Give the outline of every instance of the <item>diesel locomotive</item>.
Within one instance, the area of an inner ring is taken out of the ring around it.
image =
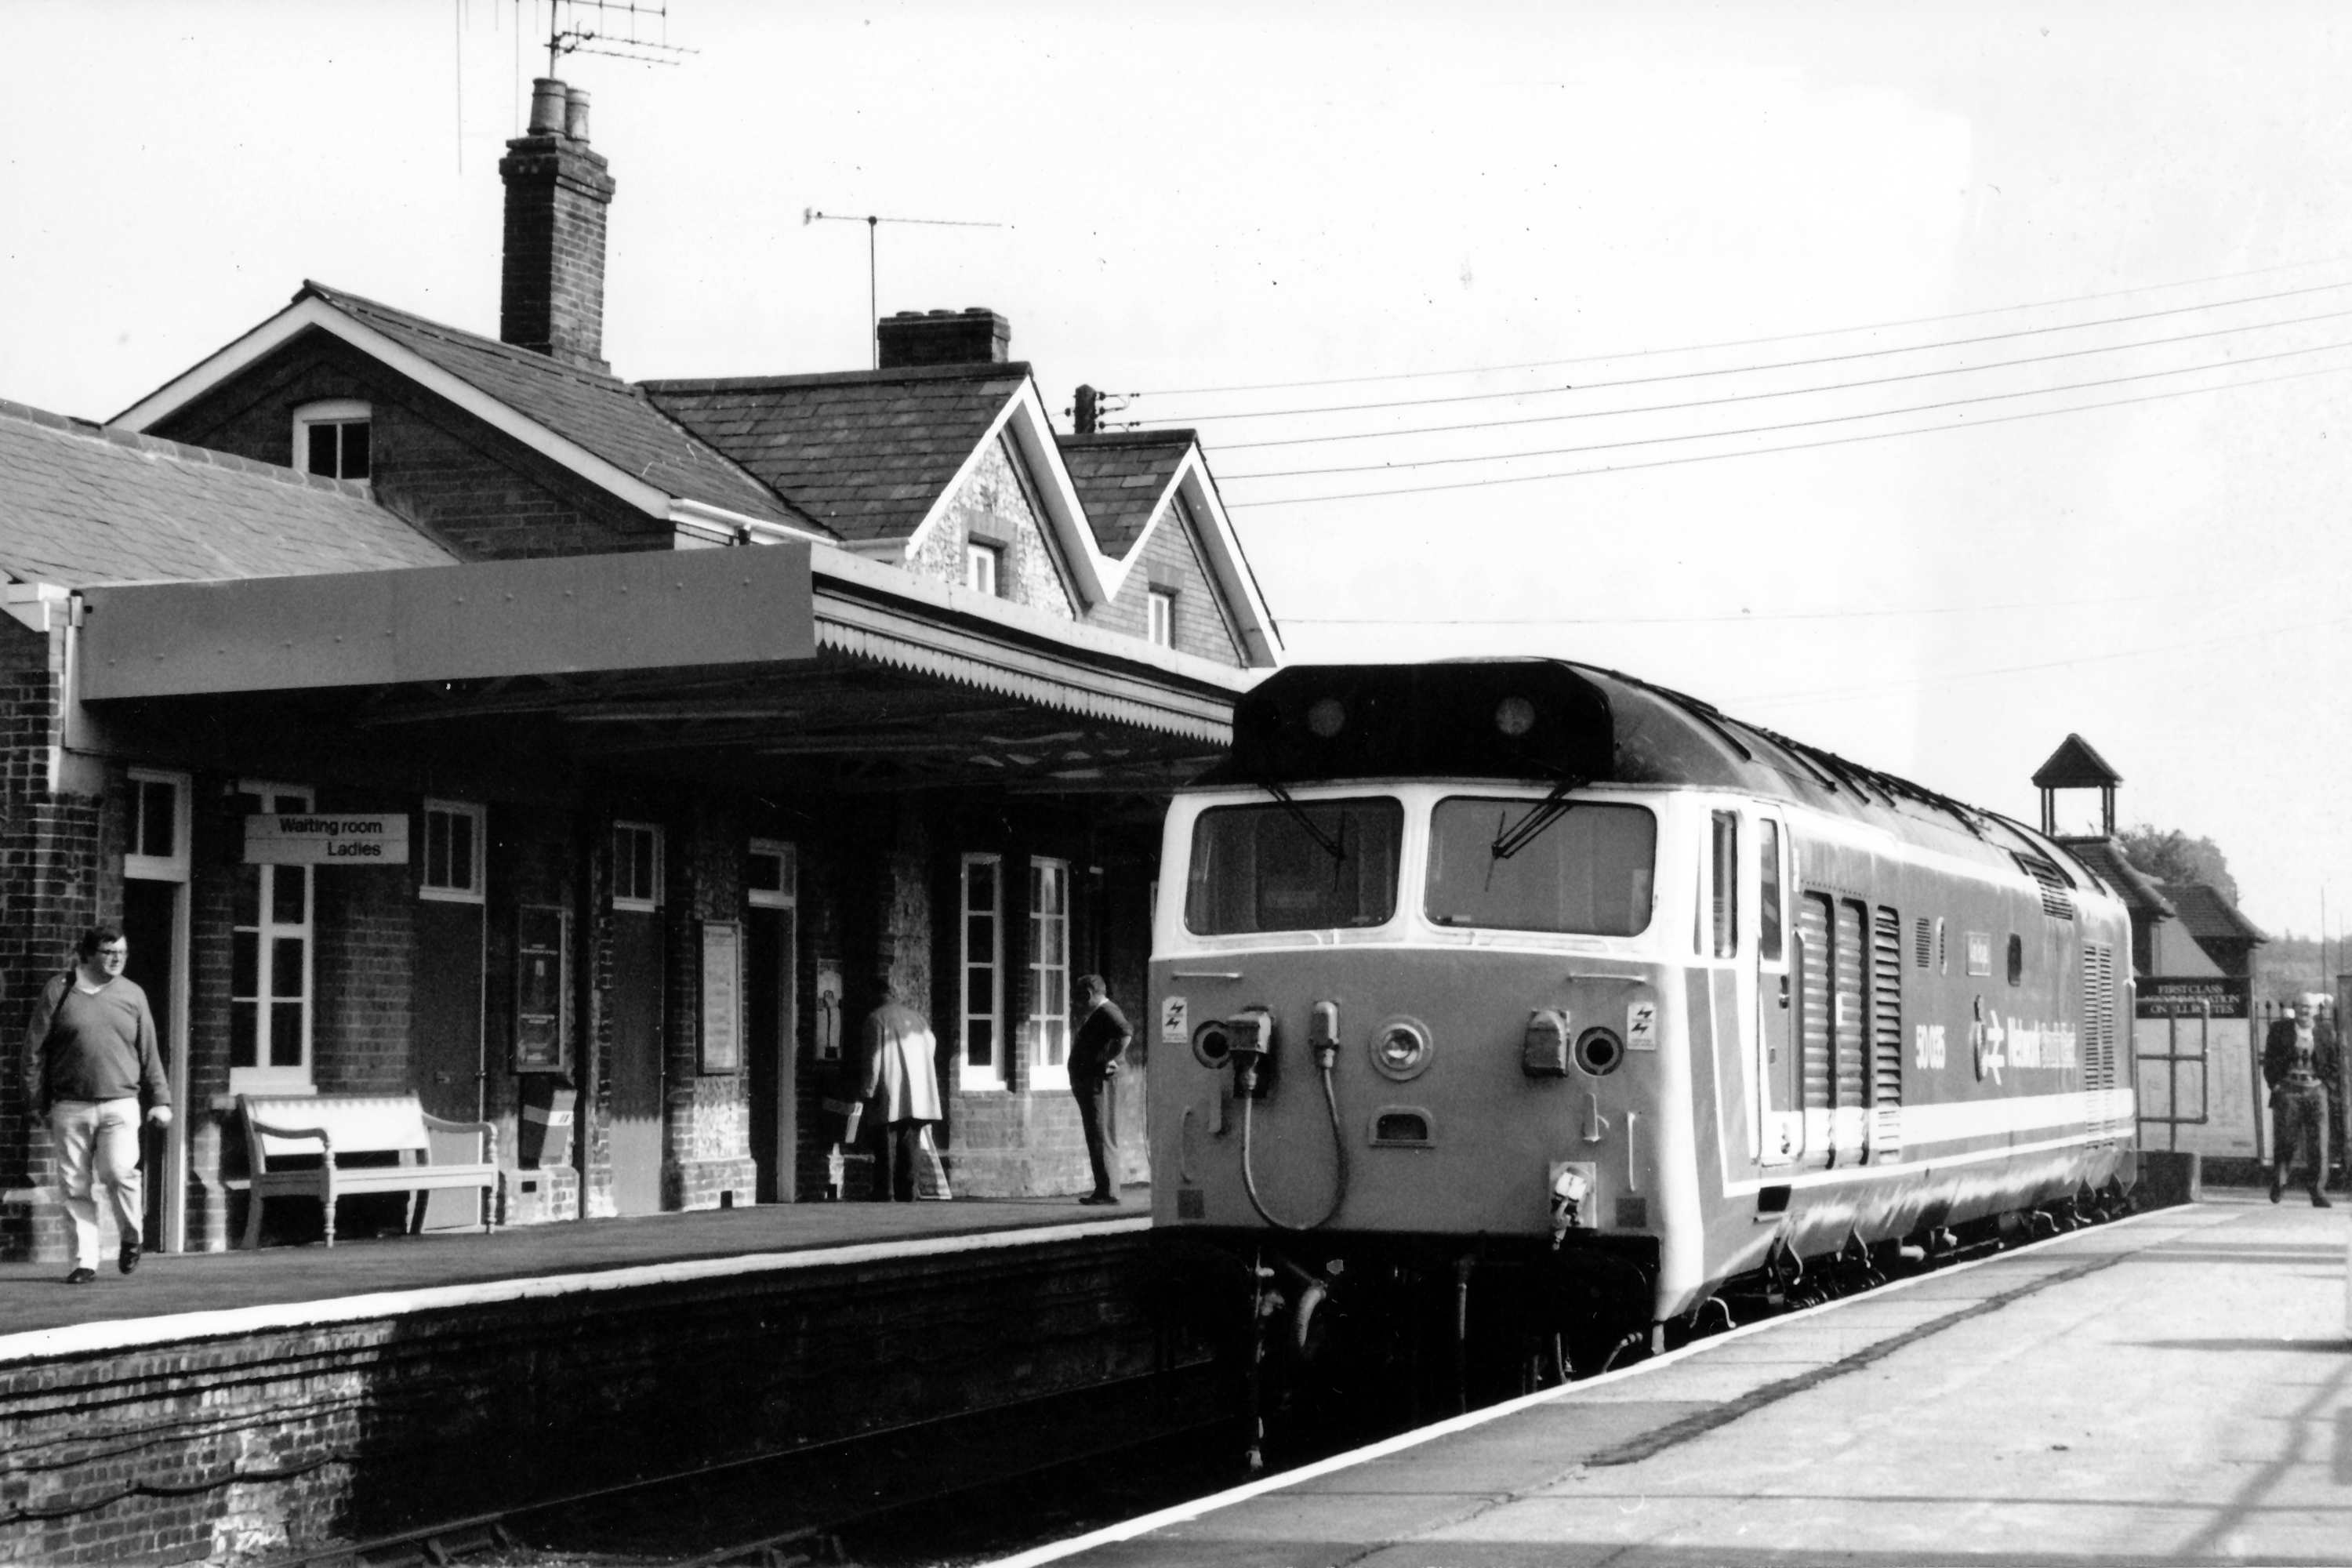
[[[2015,822],[1723,714],[1706,704],[1617,673],[1559,661],[1518,659],[1284,668],[1241,700],[1227,759],[1175,799],[1166,819],[1150,973],[1149,1107],[1154,1228],[1213,1246],[1254,1269],[1260,1323],[1297,1356],[1413,1357],[1450,1334],[1461,1377],[1481,1352],[1536,1383],[1583,1373],[1683,1326],[1729,1320],[1745,1292],[1776,1295],[1834,1269],[1867,1271],[1997,1225],[2069,1224],[2123,1200],[2136,1175],[2128,921],[2117,897],[2062,845]]]

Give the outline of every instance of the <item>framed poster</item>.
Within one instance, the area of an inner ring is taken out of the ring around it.
[[[569,911],[560,907],[526,905],[517,909],[516,1016],[513,1069],[519,1073],[569,1071],[569,1031],[567,1026]]]
[[[706,921],[702,924],[701,960],[701,1025],[699,1032],[699,1071],[709,1074],[734,1073],[740,1066],[741,961],[742,928],[738,921]]]

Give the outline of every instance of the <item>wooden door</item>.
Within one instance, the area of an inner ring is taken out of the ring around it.
[[[141,986],[148,997],[169,1082],[172,1066],[178,954],[176,906],[182,884],[147,879],[125,879],[123,931],[130,949],[124,975]],[[176,1135],[142,1124],[141,1142],[144,1199],[143,1247],[159,1250],[164,1243],[164,1218],[172,1184],[166,1175]],[[185,1107],[175,1107],[175,1129],[184,1124]]]
[[[794,953],[794,910],[754,907],[749,912],[746,960],[746,1011],[750,1149],[757,1169],[755,1200],[761,1203],[793,1202],[796,1196],[795,1169],[797,1148]]]
[[[415,904],[415,963],[412,1005],[412,1081],[426,1111],[443,1119],[469,1122],[480,1119],[484,992],[484,909],[482,904],[427,900]],[[428,1194],[424,1225],[428,1229],[476,1227],[481,1223],[481,1194],[450,1189]],[[434,1150],[435,1160],[478,1160],[478,1142],[470,1138]]]
[[[621,1215],[650,1214],[660,1211],[663,1145],[664,942],[658,911],[616,910],[614,919],[612,1128],[610,1141],[614,1203]]]

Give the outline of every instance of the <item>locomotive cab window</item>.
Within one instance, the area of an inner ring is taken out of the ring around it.
[[[1439,801],[1432,815],[1425,910],[1433,923],[1610,936],[1633,936],[1647,928],[1651,914],[1656,827],[1652,812],[1635,805],[1578,802],[1514,849],[1498,855],[1497,844],[1541,804],[1524,798],[1455,796]]]
[[[1402,805],[1392,798],[1359,798],[1226,806],[1206,810],[1194,824],[1184,918],[1188,931],[1203,935],[1371,927],[1386,923],[1395,911],[1403,816]]]

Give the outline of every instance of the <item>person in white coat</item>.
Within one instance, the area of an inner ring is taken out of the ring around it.
[[[917,1171],[924,1126],[944,1120],[935,1066],[936,1042],[925,1018],[908,1005],[898,986],[886,983],[883,1002],[867,1016],[863,1028],[861,1092],[865,1119],[873,1130],[877,1159],[874,1197],[878,1201],[913,1201],[917,1196]]]

